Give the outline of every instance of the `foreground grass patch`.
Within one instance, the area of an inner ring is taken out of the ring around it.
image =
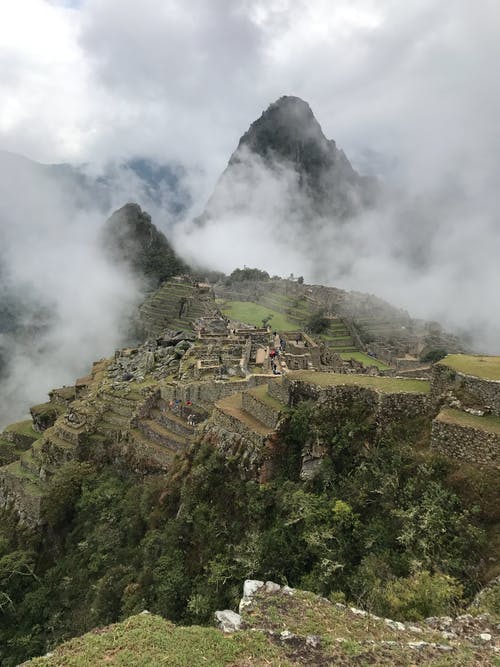
[[[160,617],[152,615],[136,615],[123,622],[92,632],[68,642],[55,649],[51,656],[34,659],[29,664],[33,667],[88,667],[107,664],[125,667],[148,667],[164,665],[175,667],[193,667],[197,665],[203,665],[207,667],[220,667],[226,665],[261,665],[270,664],[291,665],[288,661],[279,661],[279,651],[263,634],[249,631],[226,636],[215,628],[201,627],[178,627]]]

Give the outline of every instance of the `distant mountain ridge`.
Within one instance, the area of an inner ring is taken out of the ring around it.
[[[105,213],[117,206],[117,202],[133,198],[149,209],[161,209],[175,219],[191,204],[191,196],[182,183],[184,170],[181,165],[167,162],[163,164],[140,156],[119,162],[110,163],[99,169],[90,164],[44,164],[11,152],[0,150],[0,173],[5,186],[23,191],[28,187],[43,187],[44,183],[49,182],[51,187],[56,189],[65,203],[77,209],[91,209]],[[0,194],[3,186],[0,182]]]

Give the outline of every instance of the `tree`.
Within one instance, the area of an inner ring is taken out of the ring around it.
[[[319,334],[323,333],[328,329],[329,325],[329,321],[325,314],[325,310],[319,310],[312,314],[307,323],[306,326],[309,331],[315,334]]]

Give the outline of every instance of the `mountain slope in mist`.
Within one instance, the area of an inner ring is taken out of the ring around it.
[[[256,198],[263,213],[267,205],[272,212],[277,203],[271,196],[267,198],[262,186],[269,182],[281,185],[280,204],[283,208],[282,215],[310,224],[314,218],[327,216],[338,221],[345,221],[374,200],[377,186],[373,180],[359,175],[353,168],[344,152],[338,149],[334,141],[326,138],[309,105],[298,97],[283,96],[269,106],[240,139],[239,143],[220,179],[201,219],[205,221],[233,213],[243,215],[253,211]]]
[[[101,237],[104,248],[111,261],[117,264],[122,264],[142,282],[146,288],[155,288],[172,276],[189,271],[187,265],[178,257],[164,234],[158,230],[152,222],[150,215],[141,209],[140,205],[133,203],[129,203],[114,212],[104,225]]]

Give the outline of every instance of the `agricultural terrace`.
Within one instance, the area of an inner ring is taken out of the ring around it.
[[[451,354],[442,359],[439,363],[447,366],[458,372],[468,375],[470,375],[485,379],[494,380],[500,380],[500,356],[467,355],[461,354]]]
[[[268,320],[268,324],[275,330],[283,330],[287,331],[296,329],[297,325],[289,320],[283,314],[264,306],[252,302],[244,301],[229,301],[220,304],[221,311],[228,318],[246,323],[257,327],[261,327],[264,320]]]
[[[466,427],[470,427],[497,434],[500,434],[500,417],[492,415],[479,416],[458,410],[446,408],[439,413],[438,418],[441,421]]]
[[[374,366],[381,370],[388,370],[390,367],[385,364],[377,359],[361,352],[341,352],[340,355],[342,359],[346,360],[353,359],[360,362],[365,366]]]
[[[323,372],[295,371],[287,374],[288,380],[298,380],[323,387],[336,386],[357,386],[370,388],[382,393],[419,393],[427,394],[430,390],[430,383],[424,380],[411,379],[380,376],[371,376],[351,374],[343,374]]]

